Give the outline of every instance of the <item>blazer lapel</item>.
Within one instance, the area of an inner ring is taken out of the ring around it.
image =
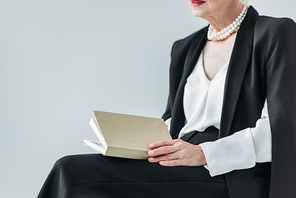
[[[196,64],[200,54],[205,45],[207,38],[206,33],[207,35],[207,28],[206,28],[201,32],[202,33],[197,35],[192,39],[184,64],[184,69],[180,84],[179,85],[174,104],[178,105],[174,108],[173,115],[175,115],[171,118],[173,119],[171,123],[175,123],[175,125],[171,127],[171,134],[173,139],[179,138],[178,137],[180,131],[183,127],[185,122],[185,118],[183,104],[184,88],[187,81],[187,79],[193,70]]]
[[[207,40],[206,33],[208,31],[204,31],[202,36],[201,39],[198,40],[192,43],[192,46],[188,53],[187,58],[186,56],[184,71],[182,78],[182,82],[183,80],[182,86],[185,86],[185,84],[187,81],[187,79],[192,72],[194,68],[201,53],[201,52],[205,45]]]
[[[234,115],[240,92],[243,82],[245,74],[251,59],[252,51],[253,39],[254,25],[257,18],[258,14],[254,8],[251,5],[247,14],[238,32],[229,64],[228,72],[226,78],[224,94],[223,105],[221,117],[219,137],[221,138],[226,136],[230,134],[231,127]]]

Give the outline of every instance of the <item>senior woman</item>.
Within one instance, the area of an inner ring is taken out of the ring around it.
[[[163,116],[174,140],[152,143],[148,161],[123,159],[103,156],[99,154],[68,156],[57,161],[46,181],[38,197],[166,197],[241,198],[284,198],[295,197],[296,193],[296,77],[296,25],[291,19],[260,16],[254,8],[247,6],[247,2],[238,0],[213,0],[197,1],[191,0],[190,4],[194,15],[206,19],[210,25],[189,36],[174,43],[171,54],[170,79],[170,88],[167,108]]]

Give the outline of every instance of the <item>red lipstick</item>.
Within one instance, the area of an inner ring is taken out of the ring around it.
[[[199,6],[205,3],[205,1],[200,1],[192,0],[191,2],[192,6]]]

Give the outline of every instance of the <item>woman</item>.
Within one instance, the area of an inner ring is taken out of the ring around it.
[[[161,197],[258,198],[283,198],[295,197],[296,191],[296,102],[296,93],[293,88],[296,84],[296,55],[296,24],[290,19],[284,18],[280,19],[260,16],[253,7],[247,7],[245,2],[238,0],[208,0],[204,1],[189,1],[194,15],[206,19],[210,25],[175,43],[172,47],[170,73],[170,90],[167,108],[163,117],[169,126],[171,135],[176,140],[152,143],[148,161],[132,160],[91,155],[69,156],[58,160],[47,179],[38,197]]]

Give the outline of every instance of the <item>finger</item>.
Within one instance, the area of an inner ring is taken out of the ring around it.
[[[174,153],[172,153],[160,156],[154,157],[149,157],[148,160],[149,162],[156,163],[162,161],[168,161],[172,160],[179,159],[178,153],[176,152]]]
[[[183,166],[183,160],[175,159],[176,160],[165,161],[161,161],[158,163],[162,166],[172,167],[177,166]]]
[[[176,152],[178,149],[178,147],[174,146],[163,146],[158,148],[157,148],[150,151],[148,153],[149,156],[158,156],[165,155]]]
[[[168,140],[164,141],[161,141],[155,142],[149,145],[150,148],[153,149],[158,148],[164,146],[170,146],[174,144],[175,144],[176,140]]]

